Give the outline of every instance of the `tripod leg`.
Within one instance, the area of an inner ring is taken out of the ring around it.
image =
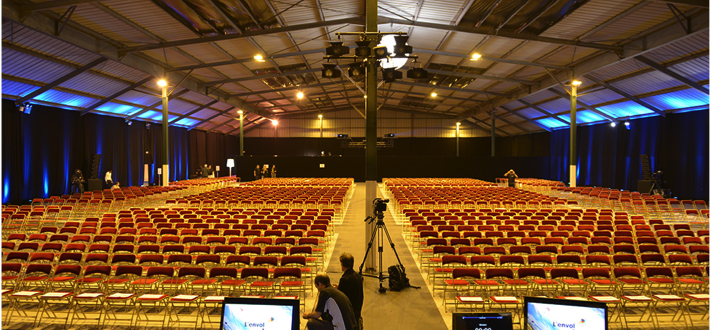
[[[371,233],[371,238],[367,246],[366,252],[363,260],[359,268],[359,274],[363,275],[362,274],[362,270],[368,255],[372,247],[374,239],[375,239],[378,227],[377,225],[376,225],[373,230],[372,235]]]
[[[385,226],[383,222],[383,226],[382,226],[385,233],[386,234],[391,247],[395,255],[399,265],[404,269],[404,267],[395,248],[395,246],[388,231],[386,226]]]

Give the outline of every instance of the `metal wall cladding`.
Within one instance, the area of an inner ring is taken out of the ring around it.
[[[6,79],[2,79],[2,91],[3,95],[12,96],[16,96],[20,97],[30,93],[35,90],[41,87],[17,82]]]
[[[598,40],[602,41],[607,40],[623,40],[649,30],[669,20],[675,19],[665,2],[655,1],[640,9],[591,36],[587,40],[593,41]],[[687,6],[676,6],[683,12],[691,8]]]
[[[568,39],[574,39],[622,12],[636,4],[639,0],[593,0],[586,3],[569,15],[553,26],[544,31],[540,36]]]
[[[457,17],[461,14],[461,11],[468,9],[463,7],[469,1],[463,0],[429,0],[423,2],[417,21],[445,24],[451,24],[456,23]]]
[[[403,0],[382,0],[378,2],[379,9],[377,15],[392,18],[401,19],[405,17],[409,19],[413,19],[416,11],[417,1]]]
[[[161,38],[167,41],[181,40],[198,37],[196,33],[178,21],[165,11],[151,1],[139,0],[119,0],[109,2],[107,6],[121,15],[125,17],[129,17],[133,22]]]
[[[136,90],[131,90],[117,97],[118,100],[135,103],[136,104],[140,104],[146,106],[161,101],[161,98],[158,96],[140,92]]]
[[[320,21],[319,9],[316,0],[304,0],[295,6],[291,7],[292,3],[288,3],[275,1],[272,1],[272,4],[277,12],[277,13],[281,13],[280,16],[286,25],[293,25],[302,24]]]
[[[365,16],[365,1],[341,0],[321,0],[320,2],[324,17],[327,20],[346,18],[356,16]]]
[[[108,96],[119,90],[126,88],[128,85],[119,81],[100,76],[89,72],[85,72],[61,84],[60,87],[67,88],[81,92],[92,94],[103,97]]]
[[[126,23],[112,16],[98,7],[109,8],[101,3],[95,3],[97,4],[78,5],[71,17],[72,21],[94,32],[125,45],[138,45],[153,42],[159,41],[145,34]],[[53,10],[55,14],[62,16],[68,8],[58,8]]]
[[[14,51],[6,48],[2,48],[3,74],[14,76],[27,79],[45,83],[49,83],[70,73],[75,70],[73,68],[56,63],[19,52]]]
[[[660,72],[656,71],[646,73],[626,79],[621,82],[617,82],[613,83],[614,86],[630,94],[635,95],[653,92],[667,88],[675,87],[684,84],[679,81]]]
[[[231,60],[232,58],[228,56],[222,52],[216,47],[208,43],[203,44],[198,44],[182,46],[181,45],[180,49],[198,59],[204,63],[208,63]]]
[[[38,53],[55,57],[80,65],[88,64],[101,56],[79,47],[75,46],[56,38],[28,28],[22,27],[17,24],[12,24],[11,28],[9,23],[3,23],[3,40]]]
[[[643,100],[660,109],[664,110],[681,109],[698,106],[705,106],[708,110],[709,96],[702,92],[690,88],[687,89],[645,98]]]
[[[681,63],[668,67],[673,71],[677,73],[694,81],[707,80],[709,79],[709,57],[707,54],[706,56]]]

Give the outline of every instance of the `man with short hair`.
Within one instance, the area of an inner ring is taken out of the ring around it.
[[[318,273],[314,279],[314,284],[319,292],[317,304],[313,312],[309,313],[304,313],[302,317],[308,320],[307,327],[310,330],[356,330],[357,324],[351,303],[345,294],[331,286],[330,279],[326,273]]]
[[[344,253],[339,257],[342,271],[344,272],[336,288],[342,292],[349,298],[354,312],[355,318],[358,324],[358,329],[362,329],[362,320],[361,313],[363,302],[364,293],[363,292],[363,277],[353,270],[354,262],[354,257],[348,253]]]

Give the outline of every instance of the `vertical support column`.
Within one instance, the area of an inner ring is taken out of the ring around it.
[[[238,110],[238,114],[240,115],[240,128],[239,126],[240,132],[240,150],[239,157],[242,157],[244,154],[244,137],[243,126],[244,114],[242,110]]]
[[[495,142],[496,114],[496,109],[493,109],[492,112],[491,117],[492,115],[492,120],[491,127],[492,125],[491,134],[491,157],[495,157]]]
[[[461,123],[459,122],[457,122],[456,125],[456,157],[459,157],[459,143],[460,127]]]
[[[366,136],[365,158],[366,158],[365,170],[366,190],[366,200],[365,217],[372,215],[373,211],[372,201],[377,197],[377,69],[378,61],[375,60],[374,55],[371,54],[366,63]],[[377,32],[378,0],[366,0],[366,32]],[[376,249],[374,244],[368,252],[368,257],[365,261],[365,266],[367,270],[375,270],[376,260]],[[375,226],[375,222],[366,225],[366,235],[365,240],[367,249],[367,244],[370,240]],[[376,35],[368,35],[367,37],[370,42],[370,48],[377,46],[378,39]]]
[[[569,174],[570,182],[570,187],[577,187],[577,159],[576,155],[577,131],[577,121],[576,117],[577,107],[577,87],[580,83],[574,79],[571,86],[571,95],[570,99],[571,103],[570,120],[570,141],[569,164],[570,176]]]
[[[169,186],[169,126],[168,103],[168,94],[167,87],[168,89],[167,82],[162,85],[162,112],[163,116],[162,120],[163,136],[163,154],[162,177],[162,186]]]

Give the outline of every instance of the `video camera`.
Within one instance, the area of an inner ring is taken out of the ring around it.
[[[389,199],[374,198],[373,202],[374,208],[374,212],[377,213],[385,212],[387,209],[387,203],[389,203]]]

